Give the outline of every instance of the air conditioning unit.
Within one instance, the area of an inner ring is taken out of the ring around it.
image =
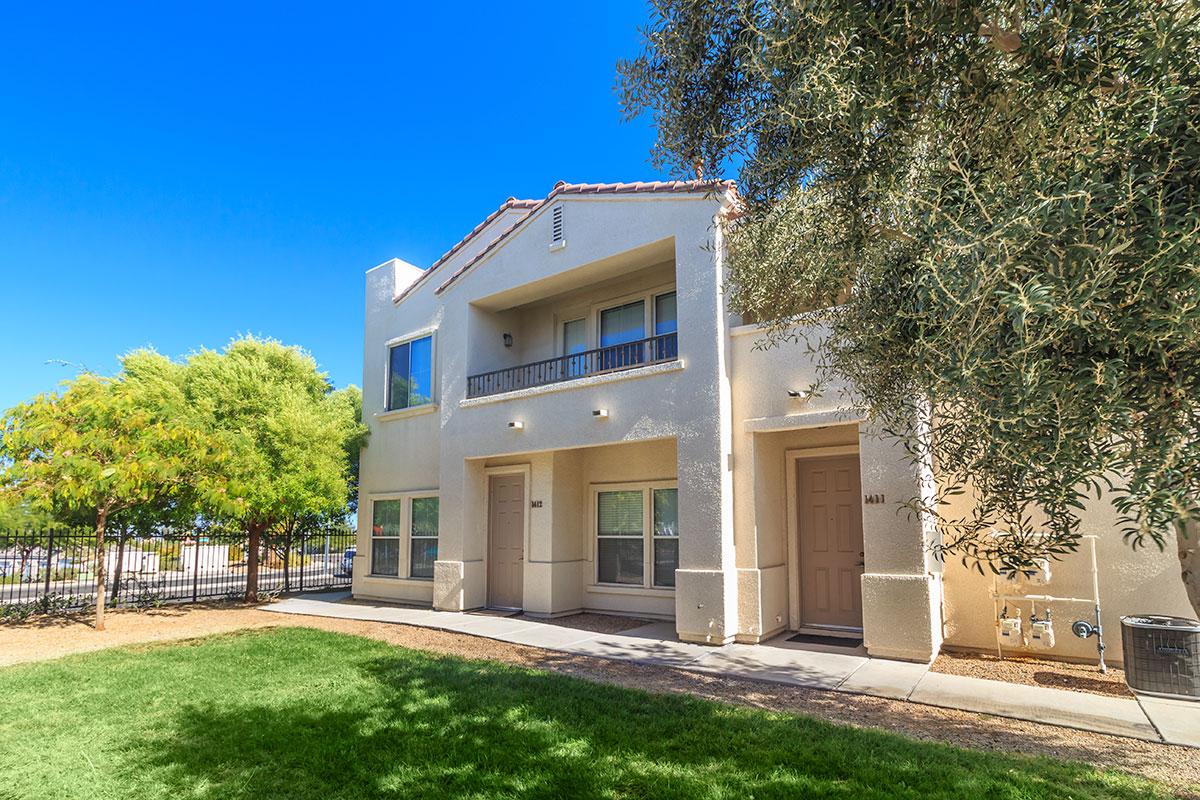
[[[1138,693],[1183,699],[1200,699],[1200,621],[1170,616],[1144,615],[1121,617],[1125,675],[1129,688]]]

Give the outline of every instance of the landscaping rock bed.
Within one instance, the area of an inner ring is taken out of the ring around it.
[[[1096,664],[1071,663],[1026,656],[1010,656],[1000,659],[994,654],[958,652],[942,652],[930,667],[934,672],[1103,695],[1125,697],[1133,697],[1126,684],[1123,670],[1109,666],[1107,673],[1101,674]]]

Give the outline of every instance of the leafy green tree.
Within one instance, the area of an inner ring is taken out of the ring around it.
[[[223,352],[204,350],[189,357],[186,372],[186,394],[190,405],[202,416],[206,429],[232,453],[222,468],[222,485],[227,503],[215,512],[241,529],[248,538],[246,600],[257,600],[259,564],[265,536],[287,530],[288,521],[310,515],[333,515],[345,511],[350,473],[349,451],[360,448],[366,432],[354,410],[353,394],[335,392],[310,355],[295,347],[287,347],[275,341],[247,337],[233,341]]]
[[[48,528],[55,523],[53,516],[44,510],[35,508],[29,501],[0,501],[0,532],[19,531],[40,531]]]
[[[1133,0],[1021,4],[986,2],[857,3],[780,0],[657,0],[642,55],[618,67],[627,113],[650,112],[658,125],[656,159],[681,173],[713,174],[737,166],[745,211],[729,231],[731,303],[744,314],[770,323],[771,341],[794,336],[798,321],[820,329],[823,374],[851,379],[858,402],[906,443],[914,457],[934,460],[942,491],[932,502],[911,501],[938,516],[944,548],[971,563],[1009,571],[1077,548],[1083,502],[1104,493],[1118,510],[1124,535],[1133,546],[1164,545],[1175,528],[1183,577],[1192,604],[1200,614],[1200,549],[1197,545],[1200,445],[1200,4]],[[971,512],[953,513],[949,496],[964,491],[974,499]]]
[[[193,425],[183,397],[180,366],[153,352],[139,351],[122,358],[122,371],[113,379],[85,372],[66,384],[62,392],[45,394],[11,409],[0,422],[0,442],[7,465],[0,479],[0,492],[5,498],[62,516],[85,515],[90,518],[95,532],[96,628],[103,631],[106,599],[106,535],[113,519],[140,507],[158,504],[189,491],[204,473],[211,450],[203,433]]]

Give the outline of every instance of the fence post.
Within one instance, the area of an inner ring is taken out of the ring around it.
[[[119,542],[112,591],[112,600],[115,605],[117,601],[121,584],[121,579],[123,568],[124,553],[127,536],[127,534],[123,527]]]
[[[304,589],[304,576],[306,552],[306,544],[309,534],[301,532],[300,551],[300,564],[299,591],[302,593]]]
[[[199,545],[199,535],[194,536],[193,552],[194,556],[193,562],[193,582],[192,603],[197,602],[198,598],[198,590],[200,567],[199,558],[200,554]]]
[[[53,556],[54,536],[54,529],[50,528],[48,533],[45,587],[44,594],[49,596],[51,589],[51,583]]]

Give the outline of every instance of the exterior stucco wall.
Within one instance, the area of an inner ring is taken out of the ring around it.
[[[818,380],[817,367],[806,345],[820,343],[821,329],[800,329],[799,340],[767,346],[764,333],[748,325],[733,330],[734,499],[738,573],[739,639],[755,642],[799,625],[798,556],[789,552],[789,540],[796,536],[787,505],[789,452],[835,446],[857,448],[864,495],[884,495],[888,502],[862,505],[864,542],[863,625],[865,644],[871,654],[920,661],[932,659],[941,643],[941,569],[928,555],[928,520],[908,518],[897,510],[897,503],[921,492],[921,476],[896,446],[880,438],[850,405],[843,385],[829,384],[819,393],[796,399],[788,391],[805,391]]]
[[[523,454],[478,460],[482,468],[471,473],[482,484],[472,490],[486,494],[486,480],[493,470],[515,467],[528,467],[530,507],[527,511],[529,529],[523,573],[524,609],[533,615],[556,616],[587,610],[663,618],[674,618],[674,591],[597,585],[595,567],[593,490],[608,485],[674,480],[678,462],[674,440],[656,440],[615,445]],[[471,526],[468,553],[475,554],[486,564],[487,540],[486,524]]]
[[[1120,665],[1123,660],[1119,618],[1125,614],[1164,614],[1195,618],[1183,587],[1173,537],[1162,552],[1155,547],[1133,550],[1121,538],[1115,509],[1106,500],[1089,501],[1082,515],[1081,532],[1098,535],[1097,559],[1107,660]],[[990,594],[994,582],[990,574],[984,576],[962,565],[960,560],[948,559],[945,565],[946,646],[995,652],[995,614]],[[1090,598],[1092,594],[1090,558],[1086,542],[1079,551],[1051,564],[1051,581],[1041,586],[998,580],[1001,592],[1042,594],[1060,597]],[[1034,652],[1055,657],[1092,661],[1096,658],[1096,639],[1080,640],[1070,634],[1070,623],[1077,619],[1095,620],[1091,605],[1057,602],[1049,604],[1054,621],[1056,644],[1052,651],[1005,649],[1005,653]],[[1030,601],[1009,604],[1010,615],[1020,609],[1026,626],[1031,609]],[[1039,616],[1044,613],[1047,604],[1037,603]],[[960,502],[951,512],[957,512],[966,504]]]
[[[863,495],[883,495],[884,503],[864,503],[863,623],[866,646],[875,655],[926,661],[942,644],[987,650],[994,642],[989,578],[980,578],[953,562],[944,567],[931,557],[932,521],[908,517],[897,505],[932,486],[928,467],[914,467],[896,444],[877,436],[836,383],[813,397],[789,398],[788,391],[806,390],[819,376],[803,342],[763,348],[761,330],[738,324],[725,305],[722,241],[714,220],[721,203],[712,197],[674,196],[563,197],[567,247],[550,250],[549,206],[440,293],[436,289],[516,219],[517,211],[504,215],[395,305],[391,300],[422,273],[404,262],[392,261],[368,273],[364,365],[364,416],[372,435],[362,459],[360,537],[354,582],[355,595],[427,603],[446,609],[476,608],[486,603],[487,493],[489,470],[504,465],[528,468],[530,507],[524,583],[525,607],[531,613],[555,616],[587,609],[675,619],[680,638],[697,642],[758,641],[797,624],[797,571],[788,509],[789,453],[807,448],[852,447],[859,455]],[[596,314],[606,303],[673,288],[677,291],[679,362],[488,398],[466,399],[466,376],[560,355],[562,321],[584,316],[594,347]],[[679,486],[680,561],[675,591],[595,587],[591,495],[594,484],[673,479]],[[1172,551],[1131,553],[1115,531],[1114,513],[1105,502],[1089,507],[1085,528],[1101,532],[1101,586],[1110,657],[1120,656],[1118,615],[1148,612],[1190,615]],[[438,559],[433,582],[368,576],[370,501],[376,495],[435,490],[442,496]],[[383,412],[388,341],[433,331],[435,402],[422,410]],[[1054,594],[1087,593],[1086,560],[1076,557],[1055,566]],[[1088,614],[1055,607],[1055,618],[1063,621],[1054,655],[1091,658],[1094,643],[1071,640],[1065,623]],[[503,333],[513,334],[513,347],[504,347]],[[807,330],[817,343],[822,330]]]
[[[661,197],[564,198],[567,247],[549,251],[549,215],[533,216],[524,227],[439,294],[435,290],[471,256],[465,251],[449,260],[396,306],[391,298],[388,264],[369,275],[364,363],[364,413],[372,434],[363,460],[363,494],[433,488],[440,492],[439,557],[432,590],[423,586],[436,608],[471,608],[486,602],[486,468],[509,456],[529,462],[541,507],[531,509],[531,548],[551,547],[526,569],[526,605],[537,614],[592,608],[677,617],[675,593],[640,595],[585,590],[592,567],[575,552],[585,534],[586,485],[605,462],[603,445],[644,442],[668,462],[643,471],[626,456],[611,461],[616,480],[680,477],[680,528],[692,533],[681,542],[681,572],[690,571],[698,588],[689,602],[694,638],[725,641],[733,635],[735,598],[723,586],[733,584],[731,500],[721,482],[728,482],[729,427],[725,311],[721,294],[722,268],[714,242],[714,219],[721,201],[701,194]],[[557,355],[556,320],[584,306],[592,313],[608,298],[674,287],[676,272],[689,277],[677,287],[679,362],[599,379],[585,386],[478,401],[465,401],[467,375]],[[436,408],[418,416],[382,412],[388,340],[434,328]],[[369,540],[365,504],[356,574],[365,574]],[[356,581],[355,592],[384,592],[387,587],[368,587],[366,577]],[[592,417],[597,407],[609,410],[606,421]],[[503,333],[513,334],[514,347],[503,347]],[[520,420],[524,430],[511,430],[509,422]],[[690,578],[679,575],[681,594]],[[719,592],[708,590],[715,575]]]

